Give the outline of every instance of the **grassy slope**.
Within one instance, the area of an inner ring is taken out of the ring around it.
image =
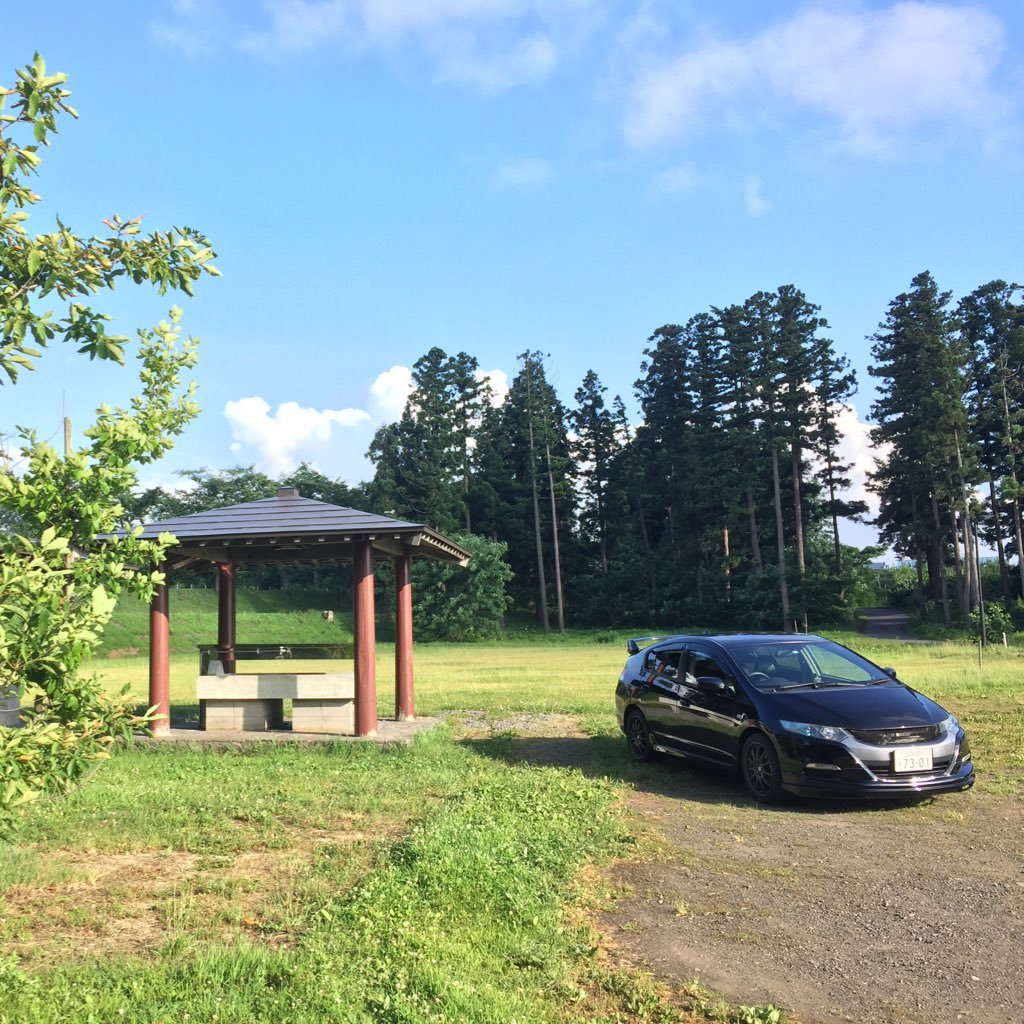
[[[344,642],[352,639],[351,613],[335,610],[336,599],[334,595],[322,593],[282,593],[278,591],[245,591],[237,593],[236,621],[237,639],[240,643],[287,641],[294,643]],[[211,589],[171,589],[170,597],[171,652],[175,655],[195,655],[198,645],[214,643],[217,638],[217,594]],[[106,629],[99,653],[101,657],[115,657],[148,651],[149,623],[149,606],[126,594],[119,602],[114,617]],[[322,613],[329,609],[335,611],[335,622],[327,622]]]

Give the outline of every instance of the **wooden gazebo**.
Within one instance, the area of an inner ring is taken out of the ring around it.
[[[142,537],[149,540],[171,532],[177,543],[166,552],[165,572],[208,563],[218,567],[218,628],[217,649],[220,670],[229,675],[235,672],[235,569],[248,564],[318,561],[352,562],[354,613],[354,731],[357,736],[372,737],[377,732],[375,650],[374,562],[385,559],[393,561],[395,580],[395,705],[397,721],[414,718],[411,566],[413,557],[440,560],[466,566],[470,553],[428,527],[305,498],[294,488],[279,488],[277,496],[144,525]],[[167,578],[151,600],[150,619],[149,703],[159,711],[153,732],[167,732],[170,728],[169,675],[169,605]]]

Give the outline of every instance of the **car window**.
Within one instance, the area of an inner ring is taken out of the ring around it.
[[[813,664],[807,654],[808,644],[798,641],[790,643],[768,642],[738,646],[730,651],[749,682],[757,689],[770,689],[781,686],[813,683],[815,677],[821,675],[821,669]]]
[[[660,675],[670,679],[675,679],[678,675],[682,651],[677,649],[660,652],[659,660],[654,670]]]
[[[783,679],[787,682],[798,683],[810,682],[814,674],[800,648],[794,647],[790,649],[780,648],[775,653],[774,659],[775,665],[775,677]]]
[[[730,652],[749,682],[760,690],[797,685],[816,685],[822,683],[853,685],[866,683],[880,677],[881,671],[856,653],[831,641],[817,638],[787,642],[767,642],[739,645]]]
[[[659,675],[675,679],[678,673],[682,651],[678,648],[671,649],[661,648],[650,651],[647,655],[644,662],[644,673],[649,676]]]
[[[815,664],[821,677],[843,682],[866,682],[880,675],[871,664],[852,652],[837,645],[827,643],[808,646],[808,654]]]
[[[726,692],[731,694],[736,692],[735,681],[729,671],[717,660],[704,652],[694,651],[691,655],[688,671],[688,684],[697,686],[697,678],[702,676],[722,679],[726,684]]]

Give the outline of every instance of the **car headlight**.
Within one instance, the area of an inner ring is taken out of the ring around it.
[[[948,715],[943,721],[940,726],[943,731],[951,735],[955,736],[960,727],[960,723],[956,717],[952,715]]]
[[[850,734],[844,729],[840,727],[807,723],[784,721],[779,722],[786,731],[813,738],[839,742],[850,739]]]

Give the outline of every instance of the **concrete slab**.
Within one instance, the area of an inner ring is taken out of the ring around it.
[[[197,699],[240,700],[277,699],[333,699],[354,698],[355,690],[354,673],[331,672],[327,673],[269,673],[224,675],[220,674],[201,675],[197,677],[196,693]]]
[[[153,736],[136,736],[134,742],[141,746],[160,746],[180,744],[199,747],[236,747],[263,743],[293,743],[373,742],[380,744],[410,743],[415,735],[431,730],[441,722],[441,718],[423,717],[410,721],[397,721],[393,719],[379,719],[377,734],[373,737],[357,737],[352,735],[294,732],[289,728],[264,732],[242,731],[219,731],[215,733],[200,731],[198,724],[172,728],[168,732]]]

